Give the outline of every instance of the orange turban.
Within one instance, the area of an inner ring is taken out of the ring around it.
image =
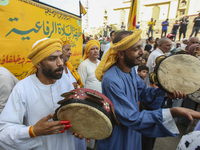
[[[53,39],[45,38],[43,39],[38,41],[34,44],[30,53],[29,53],[28,57],[32,62],[33,66],[34,65],[29,71],[27,76],[33,74],[37,72],[37,68],[36,67],[39,63],[50,55],[57,50],[61,51],[62,53],[62,44],[63,44],[61,40],[59,39]]]
[[[66,38],[68,37],[65,37],[61,38],[61,39],[63,43],[63,45],[65,45],[70,44],[71,46],[71,41]]]
[[[135,29],[131,35],[126,37],[117,43],[115,43],[112,45],[111,46],[104,56],[101,61],[97,67],[95,71],[96,78],[100,81],[102,80],[103,75],[117,60],[118,59],[117,54],[118,51],[123,51],[127,49],[139,41],[141,38],[140,33],[141,35],[142,31],[143,30],[137,29],[136,30]]]
[[[85,47],[85,52],[83,57],[82,60],[83,61],[88,58],[88,53],[91,48],[96,45],[99,49],[100,47],[100,42],[96,40],[91,40],[89,41],[88,41]]]

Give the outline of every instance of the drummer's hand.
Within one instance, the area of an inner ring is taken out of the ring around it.
[[[62,121],[48,121],[53,118],[53,114],[51,112],[51,114],[39,120],[33,127],[33,132],[34,132],[36,136],[44,135],[48,135],[62,133],[66,131],[64,130],[68,130],[71,126],[69,121],[68,120]]]
[[[171,99],[175,99],[186,98],[186,94],[183,93],[179,91],[174,91],[174,93],[167,93],[167,97]]]
[[[76,82],[71,83],[73,84],[75,90],[76,89],[78,88],[78,83]]]
[[[172,107],[174,108],[170,108],[170,111],[173,117],[186,117],[192,121],[194,118],[199,119],[200,119],[200,113],[191,109],[184,108],[180,107]]]
[[[75,133],[71,132],[71,135],[73,135],[77,138],[81,139],[85,138],[83,136],[78,134],[79,133]]]

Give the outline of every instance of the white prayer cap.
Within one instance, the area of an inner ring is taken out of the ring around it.
[[[182,42],[183,41],[187,41],[188,39],[187,38],[183,38]]]

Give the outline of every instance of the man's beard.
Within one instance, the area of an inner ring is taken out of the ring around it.
[[[130,59],[128,56],[128,54],[127,56],[125,50],[124,53],[124,62],[127,67],[131,68],[139,64],[135,64],[133,59]],[[136,57],[136,59],[137,59],[137,58]]]
[[[63,67],[61,66],[57,69],[53,71],[52,70],[52,69],[47,67],[43,64],[41,62],[42,72],[46,77],[53,79],[60,79],[62,76],[62,74],[56,74],[56,72],[64,70],[63,69]]]

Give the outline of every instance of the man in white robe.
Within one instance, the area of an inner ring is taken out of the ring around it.
[[[31,51],[28,57],[32,62],[34,66],[30,70],[27,77],[19,82],[14,88],[2,113],[0,116],[0,148],[7,150],[30,150],[64,150],[75,150],[74,137],[67,129],[71,126],[69,121],[53,121],[53,114],[58,106],[57,102],[63,99],[60,95],[73,89],[73,85],[68,82],[65,73],[63,73],[62,41],[59,39],[50,39],[46,38],[36,42],[33,46]],[[78,135],[77,137],[82,137]]]
[[[152,71],[153,73],[154,68],[156,64],[155,62],[156,58],[162,55],[165,55],[165,53],[170,52],[171,47],[172,45],[172,41],[168,38],[161,38],[159,41],[159,43],[158,48],[151,53],[148,58],[146,66],[149,68],[149,75]],[[147,87],[151,87],[150,86],[149,78],[147,76],[145,79],[145,83]]]
[[[71,48],[71,43],[68,39],[64,38],[60,39],[63,41],[63,45],[62,50],[63,54],[64,70],[68,78],[68,81],[72,83],[75,89],[79,87],[79,88],[83,88],[83,84],[79,75],[76,70],[69,61],[70,57],[72,53]]]
[[[0,115],[7,102],[9,96],[12,91],[13,88],[18,81],[18,79],[8,70],[2,66],[0,66]]]
[[[95,71],[97,67],[100,62],[98,59],[99,55],[100,45],[99,41],[95,40],[91,40],[86,44],[85,49],[85,53],[83,57],[82,61],[78,68],[78,72],[80,76],[84,86],[84,88],[86,88],[90,89],[95,90],[101,93],[102,91],[101,84],[102,83],[97,80],[95,75]],[[86,144],[88,148],[93,149],[95,148],[95,141],[94,139],[90,139],[90,142]]]
[[[102,92],[101,86],[101,82],[100,82],[96,79],[95,72],[96,69],[100,61],[98,59],[99,54],[100,44],[97,40],[90,40],[86,45],[85,50],[85,54],[83,58],[81,63],[78,68],[78,72],[80,76],[82,81],[85,88],[87,88],[95,90],[99,92]]]

